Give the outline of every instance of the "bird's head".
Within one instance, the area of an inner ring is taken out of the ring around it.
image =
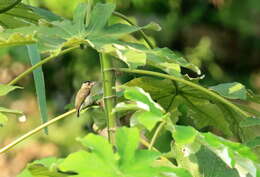
[[[82,85],[82,87],[86,88],[90,88],[94,86],[96,83],[95,81],[85,81]]]

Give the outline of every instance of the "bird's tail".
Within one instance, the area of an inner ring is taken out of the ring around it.
[[[81,116],[80,115],[80,110],[81,109],[77,110],[77,117]]]

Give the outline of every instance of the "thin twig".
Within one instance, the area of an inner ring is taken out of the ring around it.
[[[39,132],[46,127],[47,127],[62,119],[63,119],[75,113],[76,111],[76,109],[73,109],[63,114],[58,116],[43,124],[42,124],[39,126],[28,132],[15,140],[9,144],[0,149],[0,154],[1,154],[9,150],[26,139]],[[88,107],[81,111],[82,112],[84,112],[93,107]]]
[[[50,61],[56,58],[57,57],[67,53],[77,48],[79,48],[79,45],[75,46],[74,46],[66,49],[62,51],[57,55],[51,55],[48,57],[42,60],[36,64],[29,68],[25,71],[19,75],[7,84],[9,85],[13,85],[19,81],[27,75],[37,68]]]
[[[166,162],[173,167],[176,167],[170,160],[165,157],[161,155],[160,157],[161,159],[162,160]],[[140,139],[141,145],[142,143],[145,147],[149,148],[150,145],[145,139],[141,138]],[[151,147],[151,150],[158,152],[160,152],[160,151],[153,147]]]
[[[49,127],[47,126],[51,125],[59,120],[60,120],[76,112],[76,109],[72,109],[74,110],[71,110],[59,116],[58,116],[43,124],[42,124],[34,129],[23,135],[9,144],[0,149],[0,154],[1,154],[9,150],[16,145],[21,142],[33,135],[40,131],[46,127]]]
[[[148,149],[151,150],[154,145],[157,138],[159,134],[159,133],[163,127],[166,122],[164,121],[162,121],[157,128],[153,136],[149,145]]]
[[[133,22],[126,16],[118,12],[114,11],[113,14],[114,15],[121,18],[126,21],[130,24],[134,26],[139,26],[137,25]],[[152,50],[153,48],[154,50],[154,47],[152,43],[142,29],[140,29],[139,32],[140,34]]]

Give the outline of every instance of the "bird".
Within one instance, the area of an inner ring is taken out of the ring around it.
[[[77,93],[75,99],[75,106],[77,113],[77,117],[81,116],[80,115],[80,111],[81,107],[85,101],[88,96],[90,95],[91,89],[95,84],[97,82],[91,81],[85,81],[81,86],[81,87]]]

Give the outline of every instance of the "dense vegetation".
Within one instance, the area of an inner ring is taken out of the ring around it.
[[[4,3],[0,4],[0,23],[2,31],[0,35],[0,47],[5,48],[15,46],[27,46],[22,50],[27,52],[32,66],[21,73],[8,83],[0,85],[0,96],[6,97],[13,94],[23,87],[27,90],[27,85],[22,82],[29,74],[33,74],[40,114],[43,124],[0,149],[0,153],[5,153],[18,143],[25,141],[34,134],[43,130],[48,134],[48,127],[70,116],[74,117],[76,111],[70,103],[66,108],[62,102],[58,107],[63,110],[71,109],[49,120],[48,114],[45,88],[54,77],[43,75],[43,65],[51,63],[62,55],[68,55],[76,51],[85,51],[77,55],[81,59],[70,63],[64,63],[63,68],[67,68],[67,72],[77,66],[75,77],[81,78],[78,82],[100,78],[100,84],[94,87],[91,96],[93,104],[87,106],[81,112],[81,119],[87,118],[87,135],[71,142],[82,144],[81,149],[67,154],[65,158],[57,157],[49,157],[33,161],[17,176],[22,177],[37,177],[41,176],[52,177],[74,176],[105,177],[125,176],[138,177],[164,176],[195,177],[203,176],[260,177],[259,153],[257,148],[260,144],[259,137],[260,112],[252,108],[249,103],[260,103],[260,97],[241,83],[235,82],[223,83],[211,86],[202,85],[204,76],[200,69],[203,53],[209,42],[208,38],[202,39],[198,47],[189,51],[187,56],[192,60],[186,60],[181,53],[172,50],[166,47],[157,47],[154,41],[146,35],[146,31],[155,31],[160,34],[161,27],[153,21],[140,27],[128,17],[117,11],[115,3],[78,3],[71,20],[53,13],[49,11],[10,0]],[[205,75],[214,78],[214,82],[224,79],[224,72],[215,61],[206,61]],[[21,118],[25,115],[22,111],[0,107],[0,122],[4,127],[8,122],[8,116],[14,114]],[[73,86],[73,77],[65,72],[63,87]],[[87,75],[84,71],[87,67],[91,71],[97,63],[101,65],[99,73]],[[165,8],[165,12],[153,10],[158,14],[171,13],[170,7],[160,3]],[[99,63],[91,61],[91,56],[99,56]],[[241,29],[241,34],[247,36],[250,31]],[[137,7],[143,4],[138,1],[133,1]],[[199,13],[192,18],[187,18],[193,20],[200,17]],[[71,125],[62,129],[75,129]],[[176,30],[181,30],[182,24]],[[151,5],[158,2],[152,1]]]

